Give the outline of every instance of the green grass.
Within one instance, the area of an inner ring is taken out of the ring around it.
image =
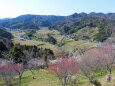
[[[17,31],[12,31],[9,33],[12,33],[14,37],[15,36],[19,36],[25,34],[25,32],[20,33]]]
[[[76,46],[80,44],[83,44],[85,42],[81,40],[79,41],[75,41],[67,40],[66,42],[65,40],[65,45],[61,47],[63,48],[67,49],[65,50],[73,51]]]
[[[35,75],[34,75],[29,71],[24,72],[22,79],[21,86],[62,86],[57,76],[54,72],[50,71],[49,71],[46,69],[42,69],[40,70],[34,71]],[[88,81],[86,77],[82,75],[78,76],[80,77],[79,80],[79,84],[87,83]],[[18,85],[18,76],[13,83],[14,85]],[[5,82],[1,82],[0,84],[1,86],[1,84],[4,85],[3,83]],[[69,82],[67,86],[70,86],[70,84]],[[35,79],[32,78],[35,77]]]
[[[54,54],[59,53],[61,52],[59,48],[56,46],[49,43],[43,42],[42,41],[30,40],[22,41],[18,38],[14,37],[12,40],[14,43],[15,44],[28,45],[35,45],[39,47],[40,49],[42,46],[43,49],[46,48],[50,49],[54,51]],[[43,45],[40,45],[41,44]]]
[[[21,43],[19,44],[24,45],[36,45],[36,46],[40,44],[42,44],[44,43],[40,41],[30,40],[22,41],[18,38],[14,37],[16,38],[13,38],[12,40],[14,43],[15,44]]]
[[[36,71],[34,71],[35,75],[33,75],[32,74],[30,71],[25,72],[23,75],[22,82],[21,86],[61,86],[61,84],[56,75],[52,72],[47,70],[41,70],[43,69]],[[36,78],[34,79],[33,80],[33,76]],[[16,81],[15,84],[19,82],[17,81]]]
[[[60,33],[56,30],[49,30],[48,27],[42,27],[42,29],[41,27],[39,31],[38,29],[37,32],[38,36],[40,34],[45,34],[52,33],[56,34]]]
[[[49,71],[46,69],[42,69],[40,70],[36,70],[34,71],[35,75],[34,75],[29,71],[24,72],[22,79],[22,81],[21,86],[62,86],[58,78],[54,72]],[[100,72],[95,75],[96,76],[96,80],[97,78],[102,84],[102,86],[115,86],[113,85],[115,82],[115,70],[113,71],[112,72],[112,82],[110,83],[106,83],[105,78],[105,74],[106,76],[107,72],[102,72],[102,75]],[[79,77],[79,86],[91,86],[93,85],[90,85],[88,79],[82,74],[80,74]],[[13,82],[16,86],[18,83],[18,76],[15,81]],[[1,82],[0,80],[0,85],[4,86],[3,81]],[[69,84],[66,86],[70,86],[70,82]],[[32,78],[35,77],[35,79]],[[77,84],[73,85],[76,86],[76,85]]]
[[[73,41],[67,40],[65,45],[61,47],[64,48],[64,46],[66,50],[73,51],[78,47],[81,48],[90,48],[92,46],[96,45],[96,43],[84,41],[81,40],[77,41]]]

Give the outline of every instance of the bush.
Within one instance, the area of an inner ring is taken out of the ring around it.
[[[101,84],[98,80],[94,79],[95,80],[89,81],[96,86],[101,86]]]
[[[49,35],[48,36],[48,37],[45,41],[50,43],[54,45],[57,44],[57,40],[53,37]]]

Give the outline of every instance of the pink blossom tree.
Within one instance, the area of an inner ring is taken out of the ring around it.
[[[100,47],[97,49],[92,49],[88,51],[85,52],[81,57],[79,63],[79,67],[83,74],[88,78],[91,83],[95,84],[95,86],[98,86],[99,84],[99,83],[95,78],[95,73],[101,70],[106,68],[109,73],[111,74],[112,69],[113,65],[115,62],[115,55],[114,53],[115,49],[115,45],[113,43],[109,42],[108,42],[106,43],[105,43]]]
[[[101,46],[98,50],[98,52],[96,56],[96,57],[98,60],[98,64],[102,64],[100,65],[104,67],[105,67],[110,74],[111,74],[113,66],[115,63],[115,45],[113,43],[109,42],[110,43],[106,43]],[[100,62],[101,63],[99,63],[99,62]]]
[[[111,75],[113,67],[115,63],[115,44],[111,41],[107,42],[105,42],[98,50],[98,52],[96,56],[96,57],[98,60],[97,61],[99,65],[100,63],[100,67],[102,67],[107,70],[108,74],[106,75],[106,79],[107,83],[109,81],[111,81]]]
[[[67,80],[68,76],[70,76],[71,82],[71,86],[73,86],[73,83],[71,77],[77,73],[78,72],[78,68],[77,61],[75,58],[71,58],[65,57],[66,58],[62,58],[58,59],[56,63],[51,65],[49,65],[49,69],[55,72],[57,75],[63,86],[66,86],[67,84]]]
[[[13,68],[16,72],[19,77],[19,81],[18,85],[21,86],[21,82],[22,76],[25,70],[25,65],[21,64],[18,64],[12,63]]]
[[[11,86],[12,84],[12,82],[17,74],[16,69],[15,71],[14,67],[19,70],[20,70],[20,66],[16,64],[11,65],[13,64],[9,62],[6,63],[0,66],[0,74],[1,78],[6,82],[4,83],[8,86]]]
[[[79,64],[79,68],[82,73],[87,77],[90,82],[91,83],[95,85],[96,86],[101,86],[100,82],[99,81],[95,79],[95,74],[99,68],[100,66],[99,64],[98,66],[96,59],[98,58],[95,58],[96,52],[97,51],[90,50],[86,52],[80,57]]]

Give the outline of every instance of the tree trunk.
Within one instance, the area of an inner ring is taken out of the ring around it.
[[[111,74],[111,69],[109,69],[109,73]]]
[[[22,75],[19,75],[19,86],[21,86],[21,81]]]
[[[108,66],[107,64],[107,69],[110,74],[111,74],[112,70],[111,72],[112,69],[112,66]]]
[[[73,86],[73,80],[71,80],[71,86]]]
[[[66,81],[66,77],[64,77],[64,86],[66,86],[67,82]]]
[[[46,61],[46,67],[49,68],[48,65],[48,61]]]
[[[64,86],[64,84],[62,80],[57,73],[56,73],[62,85],[63,86]]]

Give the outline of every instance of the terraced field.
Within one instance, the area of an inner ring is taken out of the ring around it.
[[[63,40],[65,43],[66,44],[60,47],[56,46],[58,45],[53,45],[47,42],[43,42],[42,40],[35,39],[29,40],[21,41],[19,38],[20,35],[24,34],[24,32],[20,33],[19,33],[15,31],[11,32],[15,37],[14,36],[13,41],[15,44],[28,45],[35,45],[41,48],[41,47],[44,48],[48,48],[54,51],[55,56],[56,55],[62,52],[61,50],[64,50],[73,52],[77,47],[82,48],[90,48],[92,46],[96,45],[97,43],[80,40],[78,41],[71,40],[63,35],[61,35],[63,36],[59,35],[59,32],[55,30],[48,30],[48,29],[49,28],[45,27],[41,28],[42,29],[35,31],[38,33],[36,34],[35,35],[40,38],[42,37],[43,39],[48,36],[46,35],[50,33],[50,34],[54,34],[56,35],[51,35],[57,40],[58,44],[62,42],[61,40],[62,40],[64,36],[64,40]]]

